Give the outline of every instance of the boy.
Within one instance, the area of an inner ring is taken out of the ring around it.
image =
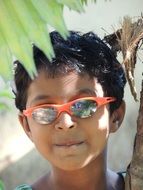
[[[55,53],[55,58],[50,62],[43,53],[37,47],[33,47],[35,64],[38,71],[38,76],[32,81],[22,65],[17,60],[15,71],[15,83],[16,87],[15,98],[16,107],[20,110],[19,117],[20,122],[25,132],[41,154],[45,158],[51,163],[51,171],[42,177],[32,185],[21,185],[16,189],[49,190],[124,190],[124,181],[122,177],[115,173],[107,169],[106,159],[107,143],[109,134],[117,131],[121,124],[125,113],[125,104],[123,100],[124,88],[126,81],[124,72],[122,67],[116,59],[110,49],[96,35],[91,32],[86,34],[81,34],[77,32],[71,31],[70,35],[66,41],[55,31],[50,34]]]

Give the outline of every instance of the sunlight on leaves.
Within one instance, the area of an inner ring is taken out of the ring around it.
[[[50,60],[54,57],[54,53],[50,39],[48,27],[52,27],[56,29],[65,39],[68,35],[68,31],[65,24],[63,16],[63,10],[64,6],[66,6],[73,10],[80,12],[84,11],[83,5],[89,0],[47,0],[41,0],[43,1],[35,0],[8,0],[10,1],[1,0],[0,3],[0,63],[0,75],[7,80],[12,78],[12,62],[15,60],[19,60],[23,65],[26,69],[31,77],[32,79],[37,73],[33,59],[33,50],[32,48],[33,44],[40,48]]]
[[[58,0],[56,1],[64,5],[65,5],[69,8],[76,11],[80,12],[84,11],[82,4],[82,1],[80,0],[76,1],[78,0],[71,0],[73,1],[69,0]]]
[[[12,108],[12,104],[14,97],[14,96],[10,87],[10,85],[7,81],[6,83],[1,77],[0,80],[0,113],[4,111],[10,110]]]

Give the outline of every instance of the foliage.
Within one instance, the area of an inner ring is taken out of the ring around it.
[[[0,113],[3,111],[11,109],[10,108],[10,104],[11,100],[13,97],[12,93],[9,88],[7,83],[7,85],[6,85],[5,83],[4,87],[0,90]]]
[[[0,75],[6,79],[11,79],[12,75],[12,62],[17,59],[22,63],[29,73],[32,78],[36,74],[36,70],[34,64],[33,58],[32,45],[34,44],[42,50],[47,56],[51,60],[54,54],[49,35],[49,26],[55,28],[65,39],[68,35],[68,31],[65,24],[63,16],[63,9],[65,5],[71,9],[80,12],[84,12],[84,6],[88,0],[41,0],[43,1],[35,0],[10,0],[6,1],[2,0],[0,2],[0,59],[1,57],[0,66]]]
[[[2,180],[0,180],[0,190],[4,190],[4,184]]]

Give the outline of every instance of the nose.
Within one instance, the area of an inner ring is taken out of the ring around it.
[[[57,120],[56,125],[55,123],[55,128],[58,130],[66,130],[64,131],[71,129],[71,128],[75,128],[76,127],[76,123],[72,120],[72,118],[68,113],[64,112],[62,113],[61,113]]]

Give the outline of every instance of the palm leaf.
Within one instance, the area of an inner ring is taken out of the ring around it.
[[[37,13],[37,12],[31,1],[24,1],[18,0],[12,1],[14,0],[9,0],[15,11],[17,18],[21,23],[21,25],[26,33],[29,39],[29,42],[31,42],[31,44],[29,43],[30,45],[34,43],[37,46],[41,49],[44,49],[46,55],[51,59],[54,55],[50,40],[47,28],[40,17]]]
[[[11,1],[0,1],[0,30],[4,37],[5,40],[6,38],[7,45],[10,49],[15,58],[22,62],[22,63],[29,71],[29,73],[31,76],[32,77],[33,72],[36,73],[36,71],[34,67],[34,62],[32,56],[32,50],[30,42],[29,44],[29,39],[19,21],[16,16],[15,12],[13,12],[10,2]],[[1,43],[0,45],[1,46]],[[1,50],[1,47],[0,48]]]
[[[86,5],[88,1],[89,0],[81,0],[82,4],[85,4]],[[91,0],[91,2],[94,1],[92,2],[96,2],[96,0]]]
[[[4,184],[2,180],[0,180],[0,190],[4,190]]]
[[[12,53],[11,55],[10,50],[8,46],[7,47],[7,43],[3,36],[1,32],[0,33],[0,74],[2,77],[7,79],[7,80],[11,78],[12,76],[12,63],[11,65],[12,61]]]
[[[54,57],[54,53],[52,47],[49,35],[48,27],[50,26],[54,27],[65,39],[67,37],[68,33],[63,17],[63,9],[64,5],[68,6],[71,9],[79,12],[83,11],[83,7],[84,3],[87,3],[87,0],[41,0],[43,1],[35,0],[8,0],[10,1],[1,0],[0,3],[0,66],[1,70],[0,71],[0,75],[9,80],[12,76],[12,64],[13,60],[19,60],[23,65],[26,69],[31,77],[32,79],[36,73],[35,65],[33,59],[33,55],[32,44],[34,44],[42,50],[50,60]]]
[[[71,9],[76,11],[80,12],[84,11],[82,4],[83,6],[83,4],[81,0],[71,0],[73,1],[69,0],[58,0],[56,1],[64,5],[65,5]]]
[[[59,31],[59,32],[65,39],[68,34],[68,33],[63,17],[63,5],[58,3],[56,0],[49,0],[47,4],[47,0],[41,0],[43,1],[35,0],[31,0],[33,4],[33,5],[36,9],[40,16],[43,20],[45,23],[46,25],[47,23],[58,31]]]
[[[6,88],[0,91],[0,98],[6,97],[4,98],[10,98],[11,99],[13,97],[12,94],[9,89]]]

